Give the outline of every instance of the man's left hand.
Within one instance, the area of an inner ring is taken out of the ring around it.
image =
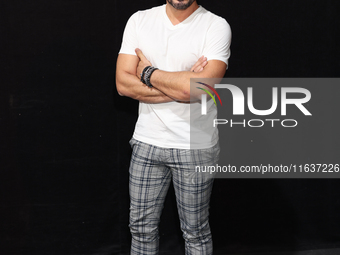
[[[153,66],[152,65],[149,60],[148,61],[146,57],[145,57],[140,49],[136,48],[135,51],[137,55],[139,58],[139,62],[137,66],[136,76],[140,79],[141,77],[141,75],[145,67],[149,66]]]

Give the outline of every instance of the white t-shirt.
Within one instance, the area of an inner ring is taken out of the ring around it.
[[[184,21],[176,25],[172,24],[166,13],[166,4],[154,8],[134,13],[128,21],[124,32],[122,45],[119,53],[136,55],[135,49],[139,48],[154,67],[170,72],[183,71],[189,71],[203,54],[209,60],[220,60],[228,64],[228,59],[230,55],[231,32],[230,27],[226,20],[208,11],[201,6]],[[218,142],[218,129],[212,127],[212,119],[216,118],[217,114],[216,110],[213,106],[213,101],[209,100],[207,104],[207,112],[211,121],[200,120],[201,107],[199,103],[191,104],[172,102],[155,104],[139,103],[139,115],[133,136],[137,140],[160,147],[185,149],[202,148],[210,148]],[[189,136],[200,137],[199,141],[192,141]],[[195,130],[191,127],[193,122],[201,128]],[[191,116],[197,119],[190,119],[190,110]]]

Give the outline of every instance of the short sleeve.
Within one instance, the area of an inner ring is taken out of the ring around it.
[[[230,50],[231,40],[231,29],[229,25],[225,19],[220,18],[214,22],[210,27],[207,33],[206,40],[203,52],[203,54],[208,60],[220,60],[226,63],[228,69],[228,60],[231,54]]]
[[[129,19],[125,27],[124,34],[123,32],[123,37],[121,47],[119,53],[129,54],[134,55],[136,55],[135,50],[137,47],[138,49],[137,31],[138,17],[138,12],[135,12]]]

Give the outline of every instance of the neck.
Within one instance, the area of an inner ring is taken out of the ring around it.
[[[166,5],[166,13],[173,25],[176,25],[180,23],[190,16],[194,11],[196,11],[199,7],[196,1],[194,2],[193,2],[191,6],[184,10],[178,10],[176,9],[171,5],[167,2]]]

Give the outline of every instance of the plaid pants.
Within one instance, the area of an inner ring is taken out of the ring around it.
[[[130,175],[129,180],[130,206],[130,231],[132,235],[131,250],[131,255],[151,255],[158,254],[159,246],[159,236],[158,227],[166,195],[172,178],[174,186],[181,229],[183,233],[183,237],[185,241],[185,251],[186,255],[211,255],[213,250],[212,245],[212,238],[208,218],[210,197],[214,178],[214,175],[207,173],[200,173],[195,171],[195,166],[209,165],[213,165],[217,163],[219,152],[219,145],[217,144],[211,148],[191,150],[167,148],[163,148],[144,143],[131,138],[130,143],[133,150],[129,171]]]

